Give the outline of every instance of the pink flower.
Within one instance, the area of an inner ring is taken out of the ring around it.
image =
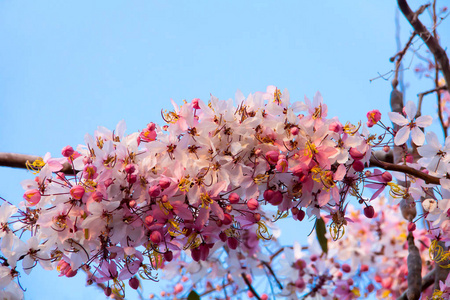
[[[379,120],[380,122],[381,116],[381,114],[378,109],[377,111],[376,109],[367,113],[367,120],[368,118],[367,125],[369,127],[373,127]]]

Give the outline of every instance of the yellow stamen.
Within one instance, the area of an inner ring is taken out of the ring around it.
[[[39,174],[41,168],[45,166],[45,162],[40,158],[38,158],[32,163],[30,163],[27,159],[26,164],[26,166],[28,170],[32,172],[32,174],[36,175]]]

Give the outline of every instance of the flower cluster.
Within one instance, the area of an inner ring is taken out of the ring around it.
[[[208,271],[220,277],[230,273],[230,266],[236,266],[232,281],[237,283],[237,290],[242,289],[250,279],[242,275],[242,267],[261,270],[261,264],[267,267],[276,258],[271,256],[262,257],[260,241],[271,240],[271,223],[290,214],[300,222],[307,216],[318,224],[323,218],[327,219],[331,240],[342,240],[348,221],[359,222],[360,216],[347,211],[347,196],[354,196],[364,207],[364,218],[372,219],[383,209],[374,207],[371,203],[387,186],[395,199],[424,198],[435,185],[427,185],[420,179],[410,176],[405,188],[391,182],[392,174],[378,170],[366,171],[375,145],[389,152],[389,146],[382,144],[384,136],[396,134],[381,123],[381,115],[377,109],[367,114],[369,127],[380,125],[387,133],[378,137],[370,134],[365,126],[341,123],[337,118],[327,118],[327,107],[319,93],[310,101],[291,103],[288,92],[269,85],[266,91],[244,97],[239,91],[234,100],[223,101],[213,97],[206,103],[197,98],[162,114],[166,124],[162,127],[150,122],[141,132],[125,135],[125,122],[120,122],[114,131],[101,127],[92,135],[85,135],[85,146],[62,148],[62,158],[53,158],[48,154],[42,159],[27,164],[37,177],[22,182],[25,192],[19,209],[7,203],[0,206],[2,267],[1,287],[16,288],[17,262],[21,261],[24,272],[29,273],[38,263],[46,269],[57,269],[61,276],[73,277],[81,270],[88,272],[88,283],[106,283],[105,293],[124,296],[126,279],[135,290],[139,285],[139,278],[155,280],[159,269],[164,268],[170,274],[172,260],[189,255],[193,262],[178,263],[192,275],[190,280],[200,279]],[[349,280],[362,263],[368,265],[362,254],[359,261],[343,265],[322,259],[323,244],[314,263],[299,260],[297,250],[285,254],[295,266],[280,284],[281,295],[290,296],[312,285],[311,294],[317,294],[356,295],[363,290]],[[411,171],[426,167],[427,173],[444,178],[447,171],[446,148],[440,147],[434,136],[427,135],[427,144],[418,149],[423,158],[417,164],[407,165]],[[408,119],[399,114],[390,114],[391,119],[402,127],[395,137],[395,145],[404,144],[410,135],[417,146],[424,143],[417,126],[423,127],[430,122],[428,117],[415,118],[415,107],[408,103],[405,111]],[[432,196],[425,217],[440,228],[441,237],[450,223],[444,198],[435,207],[431,204]],[[383,293],[397,295],[402,288],[401,283],[385,286]],[[227,269],[210,263],[219,260],[222,249],[226,249]],[[448,179],[441,179],[442,187],[434,194],[445,195]],[[277,210],[273,217],[262,208],[268,204]],[[375,189],[374,195],[363,195],[363,186]],[[372,243],[369,230],[356,243],[368,238],[367,245]],[[26,242],[18,238],[25,233],[31,236]],[[379,234],[377,243],[387,245]],[[307,272],[302,271],[306,264],[312,268]],[[61,172],[68,164],[71,172]],[[184,287],[180,285],[175,289],[180,293]],[[409,227],[416,224],[411,216]],[[338,272],[351,275],[337,277]],[[321,288],[330,283],[334,288]],[[387,275],[380,271],[379,278]],[[370,293],[372,288],[364,287]]]

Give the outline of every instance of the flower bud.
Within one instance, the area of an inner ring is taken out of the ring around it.
[[[360,268],[360,271],[363,272],[367,272],[369,270],[369,266],[365,264],[362,264]]]
[[[105,296],[109,297],[112,293],[112,289],[110,287],[106,287],[104,290],[104,292]]]
[[[411,222],[409,223],[407,228],[409,232],[411,232],[415,231],[416,227],[416,224],[413,222]]]
[[[303,278],[298,278],[295,282],[295,284],[296,288],[301,289],[301,290],[305,288],[306,286],[305,282],[304,282]]]
[[[127,177],[127,182],[130,184],[134,184],[137,180],[137,176],[133,174],[128,174]]]
[[[67,146],[63,148],[61,154],[65,157],[69,157],[73,155],[74,154],[74,150],[71,146]]]
[[[256,199],[252,198],[247,201],[247,206],[251,211],[252,209],[252,211],[257,209],[259,205],[258,201]]]
[[[375,210],[374,210],[373,206],[366,206],[364,209],[364,215],[368,218],[373,218],[375,214]]]
[[[136,277],[132,277],[129,281],[129,285],[132,289],[136,289],[135,290],[139,288],[140,283],[138,279]]]
[[[192,101],[193,108],[196,109],[200,109],[199,103],[200,99],[198,98],[194,98]]]
[[[174,290],[174,294],[177,294],[183,291],[184,287],[183,286],[181,283],[179,283],[175,285]]]
[[[153,231],[150,236],[150,240],[155,244],[159,244],[161,242],[162,238],[162,236],[160,232],[158,231]]]
[[[198,247],[196,248],[191,249],[191,256],[193,260],[197,262],[200,261],[201,253],[200,249]]]
[[[392,176],[389,172],[385,171],[381,176],[385,183],[386,181],[386,183],[392,181]]]
[[[269,164],[274,165],[277,163],[279,155],[279,152],[275,151],[268,151],[265,156]]]
[[[164,259],[168,262],[172,261],[173,259],[173,252],[169,250],[168,251],[164,253]]]
[[[92,199],[97,202],[101,202],[103,199],[103,194],[101,192],[97,191],[92,194]]]
[[[235,204],[239,203],[240,197],[237,193],[231,193],[228,198],[228,199],[231,204]]]
[[[346,273],[349,273],[351,270],[351,266],[347,264],[343,264],[341,267],[342,271]]]
[[[168,178],[163,178],[159,180],[159,184],[162,189],[167,189],[169,186],[170,188],[171,182]]]
[[[359,160],[355,160],[353,164],[352,165],[353,169],[357,172],[362,172],[364,169],[364,164]]]
[[[145,217],[144,221],[147,226],[153,225],[152,224],[154,220],[154,217],[151,215],[149,215]]]
[[[228,247],[231,249],[235,250],[237,247],[239,243],[239,241],[234,237],[229,237],[227,240]]]
[[[222,223],[225,225],[229,225],[231,224],[233,220],[231,215],[227,213],[224,213],[224,220],[223,218]]]
[[[155,185],[156,186],[152,186],[148,189],[148,193],[152,198],[155,197],[159,196],[161,191],[159,186]]]
[[[300,209],[297,215],[297,219],[298,221],[302,221],[304,218],[306,214],[305,211],[301,210]]]
[[[136,171],[136,167],[132,164],[128,164],[125,168],[125,172],[128,174],[131,174],[135,172]]]
[[[293,127],[290,129],[290,133],[293,135],[298,135],[299,131],[299,128],[297,127]]]
[[[225,232],[220,232],[219,237],[222,242],[226,242],[228,237],[227,236]]]

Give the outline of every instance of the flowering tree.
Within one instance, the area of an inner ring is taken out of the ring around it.
[[[413,13],[405,1],[398,0],[399,7],[412,26],[414,32],[405,47],[391,59],[396,64],[391,97],[392,112],[383,117],[378,110],[368,111],[366,124],[341,123],[338,118],[327,116],[327,106],[319,93],[303,102],[290,100],[288,91],[270,85],[266,91],[245,96],[238,92],[234,103],[212,97],[207,101],[196,99],[163,113],[164,127],[150,122],[142,131],[126,135],[123,121],[112,131],[102,127],[85,138],[85,146],[65,146],[59,159],[48,154],[41,158],[11,154],[0,154],[0,165],[27,168],[37,176],[22,183],[24,201],[16,207],[4,199],[0,207],[1,245],[0,287],[4,299],[21,299],[23,294],[17,280],[19,272],[30,273],[37,264],[48,270],[57,269],[61,276],[72,277],[82,272],[87,273],[87,283],[100,286],[106,295],[118,299],[125,297],[125,285],[138,290],[142,280],[157,280],[158,270],[174,284],[168,291],[153,297],[198,299],[206,294],[222,300],[244,293],[257,299],[288,298],[358,299],[373,294],[380,298],[418,299],[428,297],[435,299],[450,299],[449,254],[448,250],[450,185],[447,132],[450,72],[448,57],[440,45],[436,29],[447,12],[426,4]],[[401,61],[415,39],[421,39],[429,49],[428,68],[415,70],[433,79],[434,87],[419,95],[417,103],[409,101],[403,106],[402,94],[397,89]],[[309,219],[315,223],[315,235],[311,235],[307,245],[280,246],[276,240],[276,221],[289,215],[299,223]],[[421,116],[422,97],[433,93],[437,95],[439,120],[444,133],[445,142],[443,147],[436,133],[423,131],[432,124],[432,116]],[[431,33],[418,18],[425,9],[432,11],[433,21]],[[415,224],[424,219],[424,226]],[[351,198],[356,206],[349,204]]]

